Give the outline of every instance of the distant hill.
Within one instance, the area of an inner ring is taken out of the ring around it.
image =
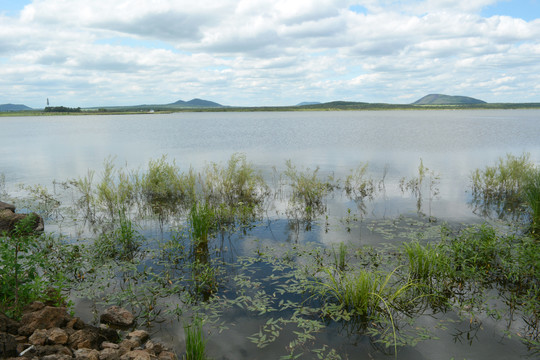
[[[300,103],[295,106],[300,106],[315,105],[322,104],[319,102],[302,102]]]
[[[33,109],[25,105],[19,104],[0,104],[0,111],[6,112],[13,111],[20,111],[31,110]]]
[[[484,104],[487,102],[466,96],[453,96],[441,94],[429,94],[414,102],[413,105],[463,105],[480,104]]]
[[[192,107],[211,108],[222,107],[224,106],[218,103],[206,100],[195,98],[193,100],[187,101],[179,100],[173,103],[167,105],[185,107]]]

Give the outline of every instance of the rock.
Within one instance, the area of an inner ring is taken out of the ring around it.
[[[18,356],[17,347],[17,342],[14,336],[6,333],[0,333],[0,358],[5,358]]]
[[[120,346],[118,344],[109,342],[106,341],[101,344],[102,349],[119,349]]]
[[[167,351],[162,351],[159,355],[158,359],[161,360],[177,360],[177,358],[175,354],[171,352]]]
[[[69,337],[66,331],[62,329],[58,328],[52,328],[48,330],[47,331],[47,339],[50,343],[62,345],[67,343]]]
[[[46,306],[38,311],[30,312],[23,315],[20,324],[21,325],[18,331],[20,335],[28,336],[34,333],[35,329],[49,329],[55,327],[62,327],[69,322],[70,318],[65,307],[58,307]]]
[[[141,345],[136,339],[124,339],[119,345],[122,354],[124,354],[128,352]]]
[[[35,301],[31,303],[24,307],[23,312],[22,310],[23,315],[31,312],[35,312],[40,310],[44,308],[46,306],[43,302],[39,301]]]
[[[120,341],[120,337],[117,331],[105,325],[101,324],[99,328],[99,332],[101,336],[102,336],[107,340],[105,341],[116,343]]]
[[[100,317],[100,322],[103,323],[115,326],[124,327],[128,327],[134,325],[134,315],[126,309],[116,306],[112,306],[106,310]]]
[[[44,229],[44,223],[42,217],[34,213],[28,214],[18,214],[11,210],[6,208],[7,209],[0,209],[0,234],[5,233],[11,233],[15,229],[15,225],[20,221],[28,216],[32,216],[34,217],[32,230],[35,232],[42,232]]]
[[[79,349],[74,351],[75,359],[80,360],[99,360],[100,358],[100,352],[94,349],[82,348],[84,349]]]
[[[53,355],[60,356],[65,355],[71,358],[73,354],[71,350],[65,346],[59,345],[35,345],[29,352],[25,354],[25,357],[31,357],[29,358],[37,357],[42,358],[46,356]]]
[[[41,359],[44,360],[71,360],[72,358],[72,356],[64,354],[50,354],[52,355],[47,355],[42,357]]]
[[[105,348],[100,352],[99,356],[99,360],[119,360],[121,355],[121,353],[119,349],[109,348]]]
[[[83,329],[85,326],[84,322],[79,318],[78,317],[74,317],[67,323],[66,328],[70,329],[79,330]]]
[[[162,344],[158,343],[154,343],[154,342],[150,340],[146,342],[144,347],[145,347],[146,350],[155,355],[159,355],[164,349]]]
[[[5,210],[9,210],[13,212],[15,212],[16,208],[14,205],[10,204],[0,201],[0,211]]]
[[[128,338],[133,339],[137,339],[140,344],[141,344],[147,341],[149,337],[149,333],[147,331],[143,330],[136,330],[128,334]]]
[[[36,329],[33,333],[28,339],[31,345],[45,345],[46,342],[48,337],[47,334],[48,331],[45,329]]]
[[[76,349],[80,349],[85,348],[99,350],[102,342],[105,341],[105,338],[99,334],[99,329],[89,327],[84,329],[75,331],[72,335],[69,336],[69,344],[72,348]]]
[[[3,313],[0,313],[0,332],[3,332],[15,335],[18,334],[18,329],[20,325],[17,321],[13,320],[7,316]]]
[[[143,350],[133,350],[125,354],[120,357],[120,360],[149,360],[156,359],[156,357],[151,355],[147,352]]]

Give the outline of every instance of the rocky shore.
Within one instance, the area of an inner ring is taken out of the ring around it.
[[[35,302],[27,306],[20,321],[15,321],[0,312],[0,358],[9,359],[22,359],[65,360],[69,359],[90,360],[171,360],[177,359],[176,355],[162,344],[150,340],[148,332],[141,330],[130,331],[117,329],[133,327],[134,317],[130,312],[122,308],[114,306],[109,308],[101,315],[99,327],[84,323],[80,318],[69,315],[67,308],[50,306],[40,302]]]

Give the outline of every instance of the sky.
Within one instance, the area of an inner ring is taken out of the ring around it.
[[[43,109],[48,98],[51,106],[81,107],[172,103],[178,100],[205,99],[232,106],[269,106],[292,105],[306,101],[324,102],[338,100],[406,104],[432,93],[470,96],[489,102],[540,102],[540,0],[218,0],[0,0],[0,104],[13,103]]]

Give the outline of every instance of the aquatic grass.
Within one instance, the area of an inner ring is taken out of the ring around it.
[[[93,246],[94,252],[93,257],[103,260],[108,259],[113,259],[121,261],[132,261],[139,256],[142,256],[141,249],[143,243],[145,239],[135,228],[135,226],[132,221],[127,216],[125,211],[119,210],[117,217],[118,221],[114,223],[114,229],[109,232],[105,232],[99,235],[94,241]]]
[[[333,300],[340,304],[346,309],[355,313],[361,318],[366,320],[375,319],[381,311],[383,312],[393,306],[397,306],[397,301],[413,284],[408,282],[401,286],[393,288],[390,283],[391,280],[398,268],[392,271],[385,273],[363,269],[347,272],[334,271],[328,268],[323,268],[322,271],[326,275],[326,279],[321,281],[316,281],[314,289],[316,295],[328,300]]]
[[[319,168],[313,170],[307,169],[300,171],[293,165],[291,160],[286,160],[286,169],[283,174],[288,181],[288,185],[291,189],[292,193],[289,199],[289,203],[288,214],[295,218],[305,222],[310,222],[326,211],[325,197],[337,186],[333,181],[333,177],[329,177],[325,180],[321,179],[318,174]]]
[[[332,252],[334,259],[335,268],[340,271],[344,271],[346,269],[347,261],[347,247],[342,241],[339,245],[339,247],[337,253],[334,247],[332,247]]]
[[[524,190],[526,202],[529,209],[530,217],[530,224],[531,222],[530,230],[531,234],[536,237],[540,237],[540,169],[534,169],[529,176],[527,183]]]
[[[403,244],[403,248],[408,260],[409,266],[409,272],[412,278],[419,280],[431,286],[432,281],[437,277],[443,275],[445,266],[445,255],[439,246],[428,243],[426,245],[422,245],[416,240]]]
[[[168,162],[165,155],[159,159],[149,161],[147,171],[141,174],[138,180],[138,185],[143,202],[143,208],[153,214],[158,216],[161,223],[171,215],[175,214],[180,211],[190,209],[191,205],[195,200],[196,177],[191,169],[186,173],[182,173],[174,161]]]
[[[496,165],[490,166],[486,166],[484,170],[477,169],[472,173],[471,178],[473,193],[478,193],[485,197],[510,198],[515,198],[520,195],[527,180],[534,168],[534,164],[530,159],[530,153],[524,153],[518,156],[507,154],[506,158],[500,157]]]
[[[510,219],[514,221],[523,221],[523,207],[527,202],[526,188],[531,180],[534,182],[535,174],[538,170],[534,163],[530,159],[530,154],[524,153],[519,156],[507,154],[505,158],[500,157],[495,165],[491,166],[486,166],[483,170],[477,169],[470,175],[471,181],[472,198],[471,204],[474,208],[475,212],[480,212],[483,216],[488,217],[494,214],[501,219]]]
[[[192,206],[191,210],[189,214],[189,223],[191,232],[191,236],[194,242],[199,243],[207,243],[212,231],[216,227],[215,220],[215,214],[214,210],[205,203],[201,203],[195,202]]]
[[[204,338],[202,324],[202,320],[196,317],[191,324],[184,324],[185,341],[186,351],[182,358],[185,360],[207,360],[206,351],[206,342],[207,342]]]
[[[427,179],[428,185],[429,216],[431,216],[431,206],[433,201],[439,194],[439,190],[438,186],[440,182],[440,175],[431,170],[424,165],[422,159],[420,159],[420,163],[418,167],[418,175],[408,179],[404,177],[400,179],[400,188],[402,193],[409,192],[416,197],[417,203],[417,213],[420,215],[424,215],[422,211],[423,203],[423,193],[425,180]]]
[[[344,185],[344,189],[347,196],[356,202],[361,202],[365,199],[373,199],[378,189],[373,178],[367,176],[368,167],[368,163],[361,164],[356,167],[356,169],[352,170],[350,174],[346,177]]]
[[[215,163],[209,164],[199,176],[199,181],[202,200],[215,209],[216,219],[222,225],[232,225],[237,221],[245,225],[255,220],[262,209],[262,205],[270,193],[268,186],[265,181],[260,172],[256,170],[252,164],[248,162],[244,154],[234,153],[230,158],[225,166]]]

